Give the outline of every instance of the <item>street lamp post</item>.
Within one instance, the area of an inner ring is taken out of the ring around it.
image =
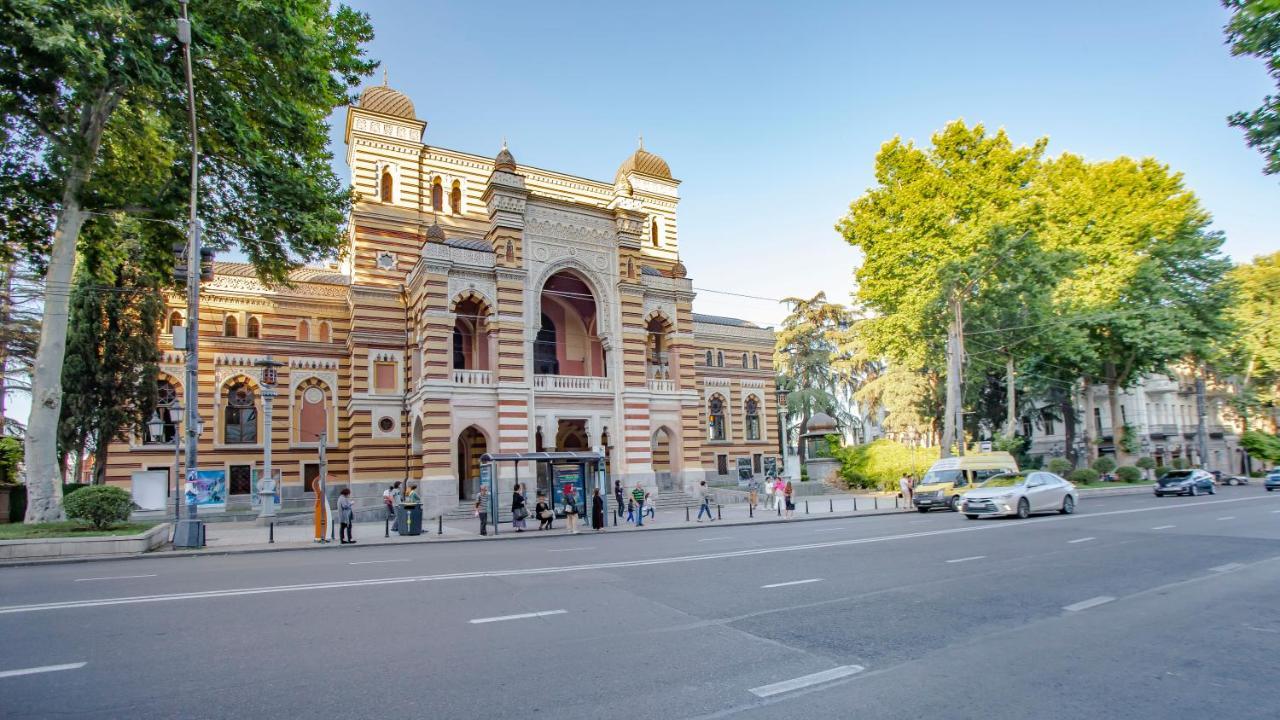
[[[784,388],[778,388],[776,392],[781,421],[781,425],[779,435],[780,450],[782,458],[783,468],[782,473],[789,478],[791,469],[790,465],[788,443],[788,408],[787,401],[790,391]]]
[[[169,406],[170,415],[175,425],[174,438],[174,455],[172,475],[173,481],[174,514],[175,532],[177,525],[181,518],[180,454],[181,446],[181,420],[183,409],[180,405]],[[147,425],[152,442],[164,442],[164,422],[155,410]]]
[[[276,516],[274,497],[276,491],[272,465],[272,454],[273,406],[276,395],[277,368],[283,365],[268,355],[265,359],[256,361],[255,365],[262,368],[262,384],[264,437],[264,454],[263,471],[260,477],[257,490],[261,505],[259,517],[259,521],[268,521]]]

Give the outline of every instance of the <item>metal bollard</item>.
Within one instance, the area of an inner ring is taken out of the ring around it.
[[[269,524],[269,544],[274,544],[274,521]]]
[[[389,538],[389,531],[390,517],[384,517],[384,538]]]
[[[899,499],[896,495],[894,499],[894,503],[895,509],[899,509]]]
[[[780,518],[782,514],[782,507],[779,503],[779,505],[776,505],[777,513],[777,514]]]
[[[833,513],[834,511],[833,503],[833,499],[829,498],[829,512]]]
[[[443,515],[438,515],[438,535],[443,535]]]
[[[855,495],[853,498],[853,511],[856,512],[857,510],[857,499]]]
[[[721,520],[722,519],[721,514],[721,505],[717,504],[717,520]]]
[[[809,501],[805,500],[805,514],[808,515],[809,513]]]
[[[749,504],[749,517],[752,518],[754,517],[753,510],[754,512],[754,505]]]
[[[615,512],[613,515],[613,527],[617,527],[619,512]]]
[[[686,522],[690,521],[690,513],[689,506],[686,506]]]
[[[873,496],[874,508],[874,509],[878,510],[878,496]]]

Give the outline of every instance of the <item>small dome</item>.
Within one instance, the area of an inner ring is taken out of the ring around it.
[[[439,225],[438,222],[434,222],[427,230],[426,235],[428,242],[445,242],[446,238],[444,231]]]
[[[495,158],[495,164],[494,171],[516,172],[517,168],[515,159],[504,141],[502,148]]]
[[[836,420],[826,413],[819,412],[811,417],[808,422],[806,434],[828,434],[837,432]]]
[[[362,91],[359,100],[359,107],[366,110],[396,117],[416,120],[415,110],[412,101],[405,95],[384,84],[380,85],[369,86]]]
[[[675,278],[685,278],[687,275],[687,269],[683,263],[677,258],[671,269],[671,276]]]
[[[619,168],[615,177],[615,182],[621,179],[629,172],[635,172],[667,180],[673,179],[669,165],[659,156],[649,152],[640,147]]]

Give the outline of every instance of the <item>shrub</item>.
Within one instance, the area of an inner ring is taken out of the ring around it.
[[[1056,457],[1049,460],[1047,467],[1048,471],[1060,476],[1065,477],[1072,471],[1073,467],[1070,461],[1062,457]]]
[[[89,487],[91,485],[84,483],[72,482],[74,483],[63,483],[62,490],[63,488],[63,495],[64,499],[73,493],[83,488]]]
[[[1155,474],[1157,478],[1162,478],[1173,469],[1168,466],[1161,466],[1155,469]]]
[[[0,484],[18,483],[18,476],[17,469],[23,458],[23,445],[18,439],[11,436],[2,436],[0,440]]]
[[[938,457],[938,447],[912,448],[889,439],[880,439],[868,444],[846,447],[832,448],[832,455],[841,462],[840,474],[846,483],[863,482],[862,488],[877,487],[896,492],[901,475],[908,473],[921,477]]]
[[[1145,456],[1138,459],[1135,463],[1136,467],[1148,472],[1156,467],[1154,459],[1148,456]]]
[[[1187,469],[1187,463],[1185,459],[1181,458],[1174,458],[1171,463],[1172,469],[1182,470],[1183,469]]]
[[[1101,474],[1105,474],[1110,473],[1116,469],[1116,463],[1114,459],[1106,456],[1100,456],[1092,463],[1091,468]]]
[[[116,523],[129,520],[132,507],[131,495],[123,489],[108,485],[98,485],[83,488],[64,498],[64,507],[68,516],[73,519],[89,521],[96,529],[105,529]]]
[[[1096,483],[1099,478],[1099,474],[1096,470],[1089,468],[1080,468],[1071,472],[1067,479],[1071,482],[1078,485]]]
[[[1137,483],[1142,479],[1143,473],[1138,467],[1132,466],[1122,466],[1116,469],[1117,479],[1123,482],[1130,483]]]

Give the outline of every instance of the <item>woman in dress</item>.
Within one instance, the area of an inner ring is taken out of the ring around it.
[[[524,532],[526,525],[526,518],[528,514],[526,506],[527,502],[523,492],[524,486],[519,484],[514,487],[513,493],[511,510],[512,514],[512,525],[516,532]]]
[[[578,514],[577,501],[573,486],[567,486],[563,495],[564,511],[566,519],[568,534],[578,534],[577,526]]]
[[[591,517],[591,525],[594,530],[598,532],[602,532],[605,526],[604,513],[604,501],[601,495],[599,488],[595,488],[593,493]]]
[[[794,490],[792,482],[788,479],[784,487],[783,491],[785,502],[785,517],[790,520],[793,516],[794,506],[793,496]]]

